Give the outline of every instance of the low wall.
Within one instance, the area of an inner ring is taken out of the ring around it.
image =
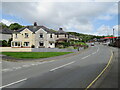
[[[77,50],[64,49],[52,48],[32,48],[32,52],[76,52]]]
[[[51,48],[18,48],[4,47],[0,47],[0,51],[3,52],[77,52],[79,50],[75,49],[65,49]],[[84,49],[82,48],[78,49],[80,50]]]
[[[32,51],[31,48],[17,48],[5,47],[0,47],[0,51],[3,52],[31,52]]]

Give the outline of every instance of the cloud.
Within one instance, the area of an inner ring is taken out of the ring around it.
[[[14,17],[19,17],[31,23],[36,22],[34,21],[38,22],[39,25],[44,25],[50,28],[57,29],[60,27],[62,27],[66,29],[67,31],[71,30],[79,32],[84,32],[89,33],[93,32],[94,26],[92,21],[98,19],[97,16],[100,19],[109,20],[113,18],[114,17],[110,14],[116,14],[116,13],[112,11],[116,6],[115,5],[114,7],[115,3],[100,3],[96,2],[96,3],[91,2],[87,3],[81,2],[82,3],[74,2],[47,2],[43,1],[43,2],[7,2],[3,2],[3,6],[2,9],[4,14],[10,15]],[[104,15],[106,16],[103,16]]]
[[[120,25],[116,25],[111,27],[110,26],[102,25],[97,29],[96,35],[113,35],[113,27],[114,29],[114,35],[116,36],[120,36],[120,32],[118,28],[120,28]]]
[[[104,16],[99,16],[98,19],[103,20],[110,20],[114,17],[113,16],[107,15],[106,16],[102,15]]]
[[[16,22],[5,20],[7,19],[3,19],[0,21],[8,26],[13,23],[14,23]]]

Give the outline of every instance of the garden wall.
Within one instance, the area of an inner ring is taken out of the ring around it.
[[[0,51],[3,52],[31,52],[31,48],[17,48],[5,47],[0,47]]]

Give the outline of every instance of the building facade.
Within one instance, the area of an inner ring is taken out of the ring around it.
[[[13,31],[7,28],[4,28],[0,27],[0,40],[6,40],[7,41],[12,38],[12,35]]]
[[[62,41],[67,42],[70,38],[69,39],[69,34],[68,34],[61,29],[63,28],[59,28],[59,30],[55,32],[50,29],[49,29],[44,26],[37,26],[37,22],[36,24],[35,22],[33,26],[27,26],[20,29],[14,32],[12,36],[13,40],[11,43],[11,47],[25,47],[29,48],[33,46],[36,48],[55,48],[57,42],[61,42]]]

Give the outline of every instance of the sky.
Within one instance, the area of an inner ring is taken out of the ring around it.
[[[61,27],[65,30],[63,31],[75,32],[87,34],[98,35],[112,35],[113,31],[113,27],[115,30],[115,36],[118,36],[118,32],[120,35],[120,31],[118,29],[119,26],[118,21],[118,14],[119,16],[118,7],[118,0],[73,0],[49,0],[27,0],[21,1],[23,0],[4,0],[4,2],[0,3],[1,8],[0,9],[1,16],[0,21],[6,24],[6,25],[10,25],[12,23],[18,23],[22,25],[33,25],[34,22],[37,22],[38,25],[43,25],[51,29],[53,29],[57,30]]]

